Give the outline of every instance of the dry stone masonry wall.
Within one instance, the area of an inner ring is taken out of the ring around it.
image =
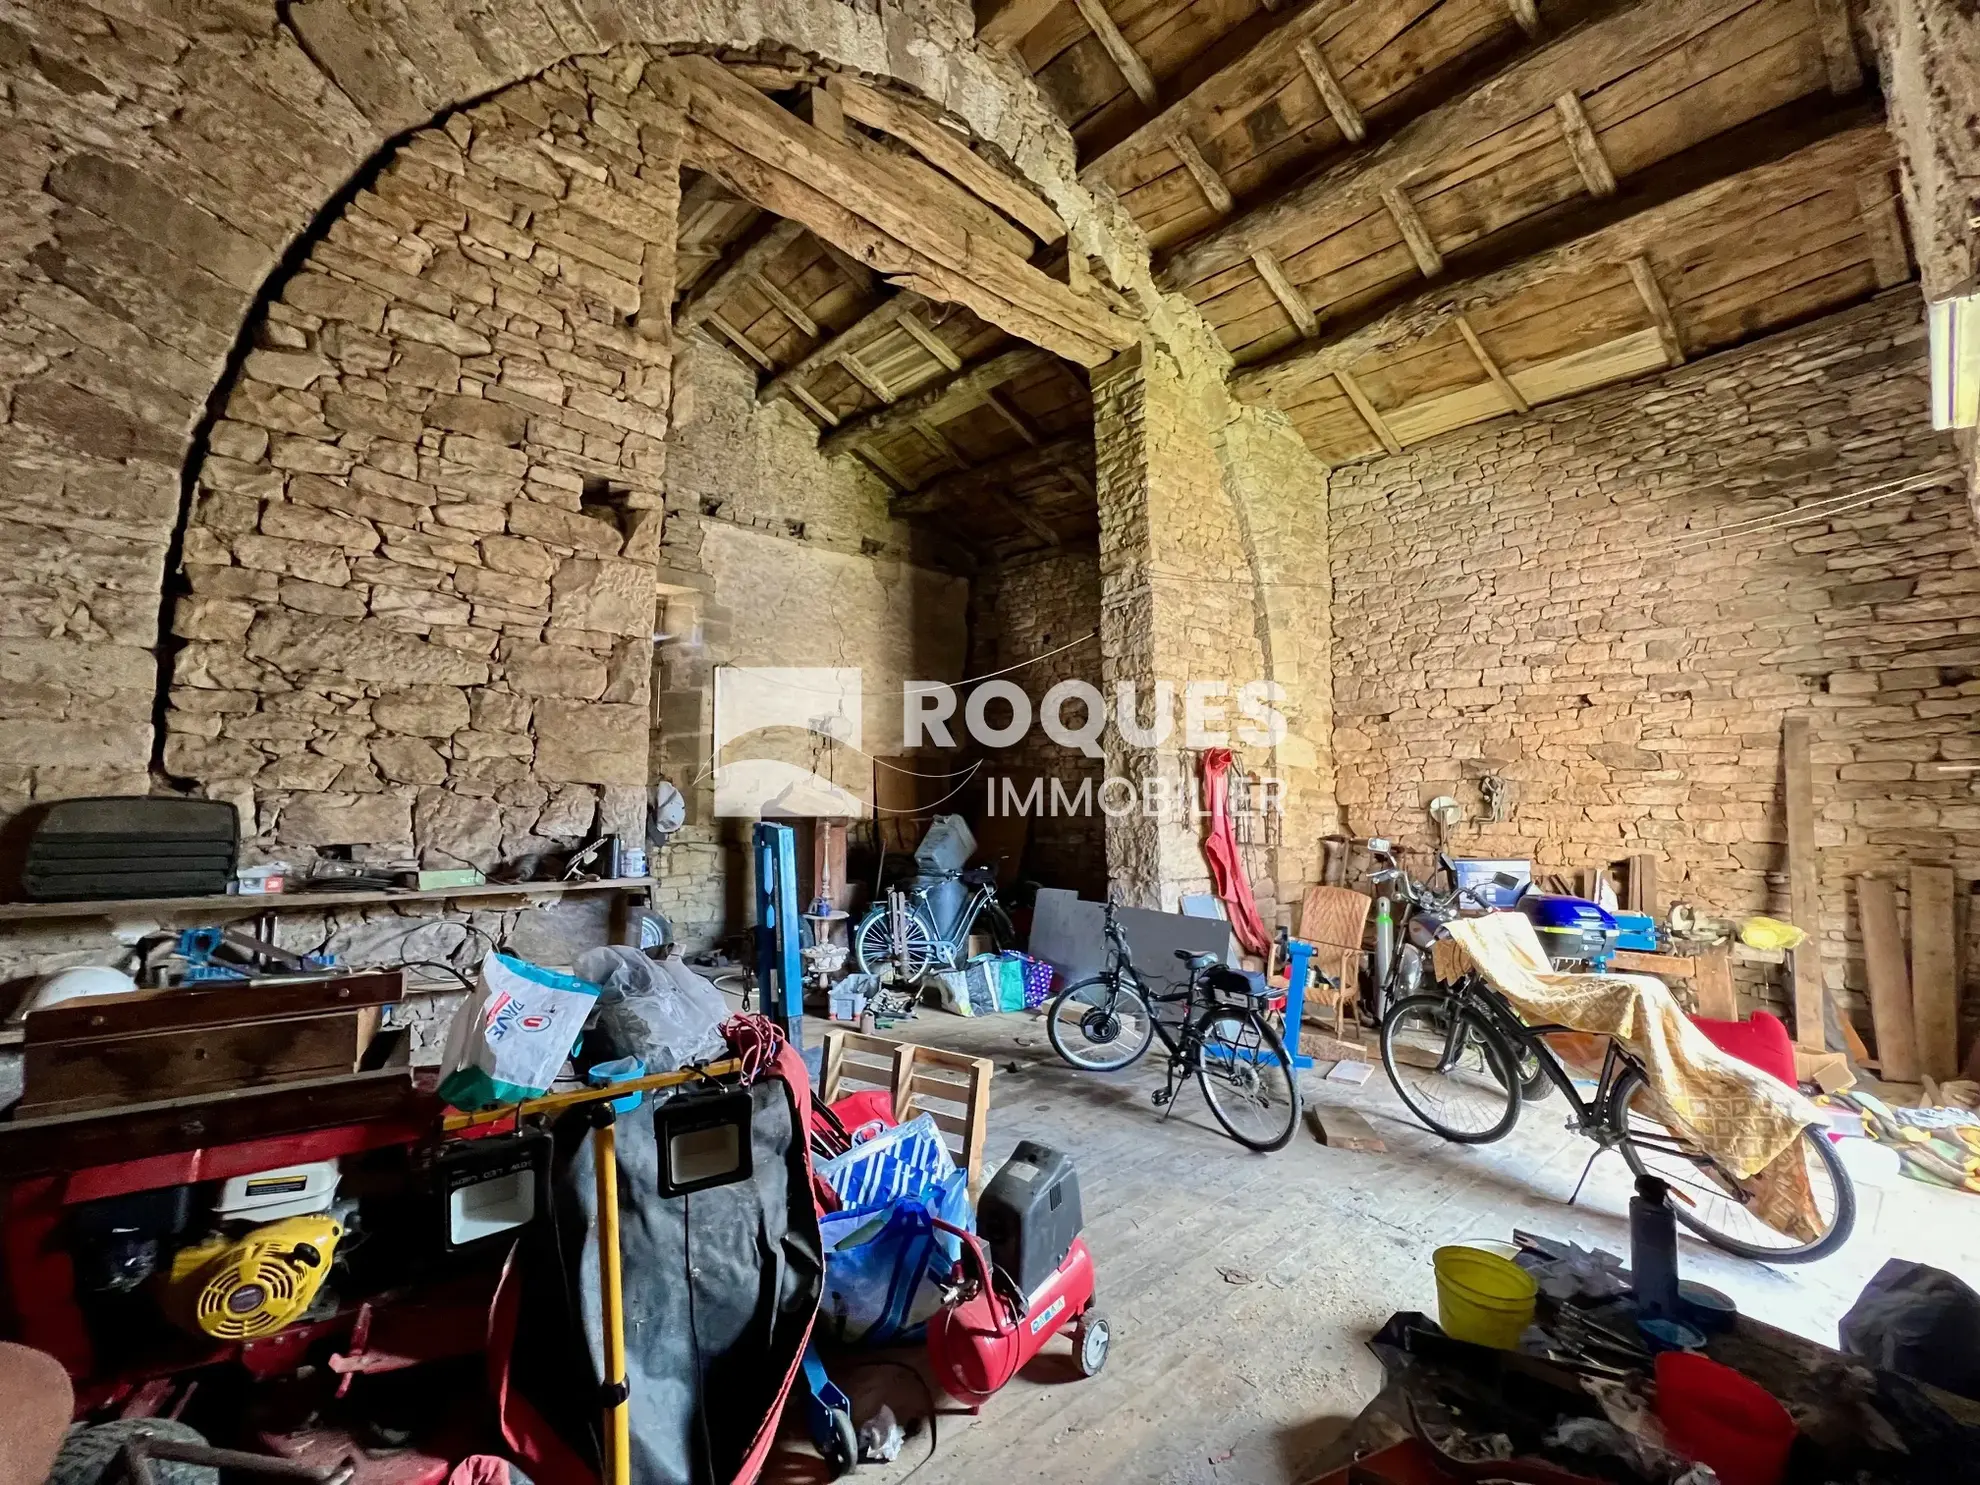
[[[1800,712],[1812,718],[1822,910],[1832,988],[1863,985],[1853,878],[1913,862],[1953,863],[1965,888],[1980,871],[1980,802],[1970,776],[1939,771],[1980,759],[1980,562],[1953,443],[1928,426],[1923,326],[1915,294],[1898,292],[1863,308],[1639,385],[1591,394],[1530,419],[1494,423],[1332,475],[1335,748],[1341,805],[1350,829],[1428,844],[1425,802],[1452,793],[1472,816],[1451,838],[1453,855],[1532,858],[1542,872],[1608,862],[1636,850],[1658,855],[1662,894],[1720,914],[1787,913],[1781,719]],[[1510,816],[1486,822],[1478,785],[1488,773],[1510,781]],[[1877,493],[1933,469],[1947,478],[1909,493]]]

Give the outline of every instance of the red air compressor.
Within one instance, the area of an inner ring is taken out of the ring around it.
[[[1095,1309],[1095,1268],[1083,1238],[1078,1181],[1069,1156],[1029,1141],[1021,1143],[986,1188],[977,1206],[980,1237],[938,1221],[935,1225],[959,1238],[963,1252],[951,1278],[947,1304],[928,1324],[928,1348],[935,1376],[944,1388],[975,1411],[1061,1332],[1072,1332],[1075,1360],[1083,1376],[1095,1376],[1104,1365],[1109,1345],[1108,1323]]]

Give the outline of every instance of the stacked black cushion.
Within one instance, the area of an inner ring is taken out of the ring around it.
[[[235,872],[238,849],[237,809],[228,802],[170,797],[96,797],[62,801],[46,807],[32,823],[21,872],[21,895],[36,902],[216,894],[226,892]]]

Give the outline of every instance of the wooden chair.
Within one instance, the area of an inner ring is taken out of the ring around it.
[[[961,1170],[965,1170],[972,1199],[979,1193],[982,1180],[993,1062],[933,1047],[835,1030],[825,1035],[821,1102],[828,1104],[846,1094],[874,1088],[891,1092],[895,1119],[901,1123],[925,1113],[930,1115]]]
[[[1316,981],[1308,993],[1307,1005],[1315,1004],[1315,995],[1324,993],[1336,1008],[1335,1036],[1345,1036],[1347,1009],[1359,999],[1358,967],[1366,921],[1373,902],[1367,895],[1349,888],[1320,885],[1308,887],[1302,902],[1299,937],[1316,945],[1313,966],[1338,980],[1340,989],[1329,992]]]

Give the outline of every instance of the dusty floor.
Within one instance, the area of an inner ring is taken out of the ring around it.
[[[1120,1076],[1082,1074],[1060,1063],[1030,1015],[968,1020],[926,1012],[899,1036],[996,1058],[989,1154],[997,1162],[1023,1137],[1061,1146],[1074,1156],[1114,1350],[1100,1378],[1079,1379],[1059,1343],[987,1406],[980,1420],[944,1412],[936,1454],[914,1473],[916,1485],[1108,1482],[1297,1482],[1377,1389],[1381,1374],[1362,1342],[1396,1309],[1436,1310],[1430,1252],[1443,1242],[1506,1236],[1514,1225],[1626,1253],[1627,1174],[1618,1156],[1603,1156],[1574,1208],[1564,1205],[1593,1145],[1564,1129],[1559,1096],[1530,1108],[1507,1140],[1481,1149],[1446,1144],[1410,1120],[1379,1070],[1359,1089],[1305,1074],[1308,1104],[1356,1107],[1389,1145],[1384,1155],[1320,1147],[1305,1129],[1279,1154],[1254,1155],[1223,1136],[1193,1087],[1165,1123],[1148,1100],[1161,1078],[1153,1056]],[[1980,1287],[1980,1199],[1902,1181],[1887,1189],[1861,1188],[1857,1233],[1840,1253],[1815,1265],[1769,1269],[1683,1239],[1684,1272],[1730,1293],[1746,1313],[1833,1345],[1837,1323],[1870,1275],[1892,1255],[1933,1263]],[[896,1371],[844,1369],[837,1378],[861,1403],[882,1393],[904,1412],[925,1411],[925,1401]],[[926,1434],[911,1439],[896,1466],[861,1468],[860,1479],[900,1480],[928,1454]],[[822,1479],[817,1461],[784,1454],[766,1480]]]

